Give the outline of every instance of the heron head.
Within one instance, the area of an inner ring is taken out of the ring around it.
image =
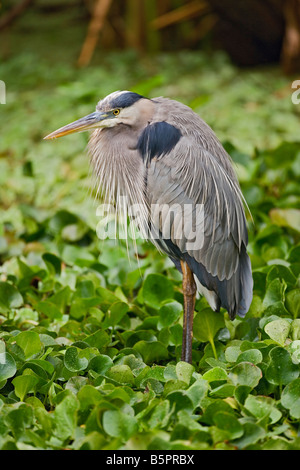
[[[43,139],[52,139],[64,136],[69,134],[102,128],[111,128],[121,124],[132,127],[139,126],[150,118],[153,113],[154,103],[150,100],[136,93],[128,91],[118,91],[110,94],[99,102],[96,107],[96,111],[69,124],[58,129],[45,137]]]

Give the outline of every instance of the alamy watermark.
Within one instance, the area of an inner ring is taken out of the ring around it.
[[[0,80],[0,104],[6,104],[6,86],[4,81]]]
[[[300,104],[300,80],[295,80],[294,82],[293,80],[291,87],[292,89],[296,89],[297,90],[293,92],[291,96],[292,103],[296,105],[299,104]]]
[[[99,239],[141,239],[152,240],[155,244],[155,240],[174,241],[183,242],[186,250],[198,250],[202,248],[204,241],[204,229],[205,221],[203,204],[153,204],[146,210],[144,204],[128,204],[126,196],[122,196],[119,201],[117,208],[111,204],[103,204],[99,205],[96,211],[96,216],[101,218],[96,228],[96,232]]]

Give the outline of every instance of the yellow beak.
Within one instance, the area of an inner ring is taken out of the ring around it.
[[[62,137],[69,134],[90,130],[97,127],[102,127],[98,124],[109,116],[109,114],[96,111],[65,126],[60,128],[43,138],[47,140],[49,139],[53,139],[57,138]]]

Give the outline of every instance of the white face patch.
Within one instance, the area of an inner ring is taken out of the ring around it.
[[[94,126],[96,127],[103,128],[110,128],[114,127],[121,122],[117,122],[118,120],[119,119],[114,117],[112,118],[104,119],[104,120],[99,122],[98,126]]]
[[[114,120],[118,122],[116,123],[123,123],[128,125],[132,125],[136,123],[139,117],[139,111],[136,105],[132,105],[131,107],[120,109],[120,114]]]

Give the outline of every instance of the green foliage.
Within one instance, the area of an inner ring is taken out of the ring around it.
[[[31,60],[24,62],[19,80],[15,72],[22,64],[21,57],[7,63],[3,73],[16,76],[15,90],[9,87],[0,152],[0,381],[0,449],[6,449],[264,449],[299,449],[300,391],[300,322],[299,165],[300,143],[290,140],[295,128],[290,104],[277,100],[276,92],[286,83],[280,75],[268,72],[238,73],[221,57],[207,59],[197,53],[182,55],[184,74],[178,72],[178,57],[166,56],[157,58],[145,66],[129,53],[119,61],[107,59],[106,66],[90,68],[88,72],[65,67],[46,67],[42,60],[37,62],[35,75],[29,72]],[[253,268],[254,298],[248,314],[231,322],[226,312],[213,313],[204,299],[197,300],[194,326],[193,365],[181,362],[183,300],[180,275],[169,260],[162,256],[150,245],[138,239],[137,244],[97,239],[96,207],[87,195],[89,183],[87,162],[84,150],[87,136],[81,134],[56,142],[46,143],[41,140],[46,133],[90,111],[101,96],[120,87],[120,75],[123,87],[151,95],[168,95],[191,104],[217,131],[233,158],[254,222],[249,219],[249,251]],[[264,101],[268,89],[274,94]],[[246,138],[249,143],[237,148]]]

